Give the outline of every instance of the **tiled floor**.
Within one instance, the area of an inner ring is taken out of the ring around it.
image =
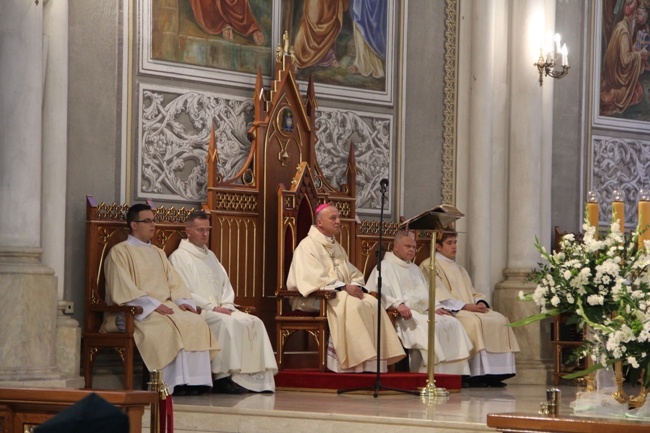
[[[376,399],[370,394],[359,394],[313,393],[278,390],[275,394],[207,395],[192,397],[178,397],[174,400],[175,432],[242,432],[333,432],[340,433],[350,431],[357,433],[408,432],[460,432],[493,431],[486,426],[487,413],[522,412],[537,413],[541,401],[545,399],[545,385],[512,385],[504,388],[476,388],[464,389],[459,393],[452,393],[448,401],[438,404],[426,404],[417,396],[382,391]],[[575,397],[576,387],[560,387],[562,394],[562,413],[570,413],[569,404]]]

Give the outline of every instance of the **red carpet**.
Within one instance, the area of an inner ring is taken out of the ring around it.
[[[276,388],[328,389],[327,390],[347,389],[361,387],[375,387],[376,373],[350,374],[343,374],[310,370],[282,370],[275,377]],[[418,373],[389,372],[381,374],[380,379],[382,386],[390,387],[407,390],[416,390],[426,385],[428,374]],[[462,381],[461,376],[457,375],[435,374],[435,383],[437,387],[445,388],[450,391],[457,391],[461,389]]]

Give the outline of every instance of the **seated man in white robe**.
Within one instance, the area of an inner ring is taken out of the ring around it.
[[[502,381],[515,375],[516,371],[514,353],[520,350],[515,336],[506,317],[491,309],[481,293],[477,293],[473,288],[471,280],[466,270],[455,262],[457,246],[457,232],[447,230],[436,241],[436,299],[444,308],[454,312],[455,317],[462,323],[473,345],[469,363],[471,375],[467,382],[471,386],[506,387]],[[430,257],[419,265],[425,277],[429,281]]]
[[[169,262],[163,250],[151,244],[155,229],[154,213],[148,205],[138,204],[130,207],[127,213],[127,222],[130,232],[127,240],[116,245],[109,252],[105,265],[107,303],[112,304],[138,306],[143,308],[142,314],[136,315],[134,339],[137,347],[148,370],[162,370],[162,377],[170,391],[177,395],[199,393],[212,387],[210,362],[218,350],[217,344],[204,320],[199,316],[189,290],[179,275]],[[124,330],[124,318],[119,316],[107,317],[102,327],[110,331]]]
[[[352,372],[377,371],[377,324],[378,304],[375,298],[367,294],[362,273],[351,264],[345,251],[335,238],[340,232],[339,211],[333,206],[324,204],[317,207],[315,214],[316,224],[311,227],[309,233],[296,248],[288,275],[287,286],[288,290],[297,290],[305,297],[292,299],[292,309],[307,311],[318,311],[319,300],[306,298],[310,293],[319,290],[337,291],[337,297],[328,301],[327,316],[335,356],[330,356],[328,349],[328,369],[337,372]],[[406,355],[386,313],[381,308],[381,337],[380,370],[386,370],[387,365],[398,361]]]
[[[385,254],[381,263],[382,289],[381,299],[384,308],[396,308],[400,315],[396,322],[396,330],[405,348],[410,349],[409,358],[410,371],[426,373],[428,369],[428,336],[429,286],[418,266],[413,263],[416,252],[417,245],[412,233],[398,230],[393,242],[393,250]],[[470,375],[468,361],[472,344],[461,323],[453,317],[451,313],[437,303],[435,321],[435,372],[445,374]],[[366,287],[371,292],[377,292],[378,272],[377,266],[369,277]]]
[[[277,372],[276,360],[263,322],[257,317],[240,311],[235,308],[235,293],[225,270],[214,254],[207,246],[210,230],[209,216],[202,211],[190,213],[186,222],[187,240],[182,240],[178,248],[170,257],[170,261],[181,275],[191,290],[193,299],[202,310],[201,314],[206,320],[222,349],[212,360],[212,370],[215,380],[212,391],[218,393],[240,393],[248,390],[258,392],[275,391],[274,376]]]

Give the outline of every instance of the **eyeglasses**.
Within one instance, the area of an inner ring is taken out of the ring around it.
[[[151,224],[156,222],[156,219],[152,219],[146,218],[148,219],[138,220],[133,220],[133,222],[140,223]]]

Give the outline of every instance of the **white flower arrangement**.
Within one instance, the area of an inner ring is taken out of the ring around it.
[[[535,245],[545,262],[539,264],[539,269],[534,270],[529,280],[538,284],[533,293],[519,292],[520,300],[534,301],[540,308],[540,313],[512,324],[512,326],[519,326],[564,313],[573,315],[574,323],[590,326],[583,343],[577,354],[579,358],[590,357],[594,364],[588,369],[565,376],[569,378],[577,377],[619,361],[636,369],[645,368],[646,374],[644,381],[646,386],[650,385],[650,255],[650,242],[646,241],[643,248],[638,248],[638,229],[628,238],[621,232],[618,222],[613,222],[607,235],[601,239],[596,238],[596,228],[584,223],[582,240],[571,234],[564,235],[560,243],[560,251],[548,253],[537,238]]]

